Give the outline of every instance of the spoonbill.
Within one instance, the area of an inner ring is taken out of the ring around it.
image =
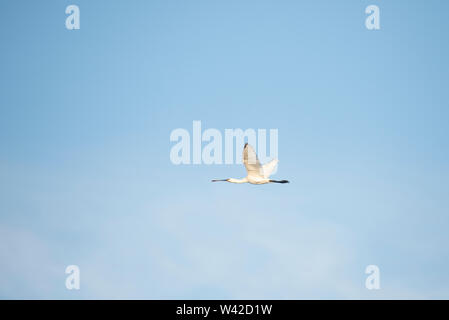
[[[227,179],[215,179],[211,181],[213,182],[224,181],[232,183],[247,183],[256,184],[279,183],[289,183],[289,180],[273,180],[269,179],[269,177],[278,163],[278,159],[274,159],[271,161],[263,165],[261,165],[253,148],[247,143],[246,143],[244,147],[243,154],[243,161],[247,171],[247,177],[240,179],[231,178]]]

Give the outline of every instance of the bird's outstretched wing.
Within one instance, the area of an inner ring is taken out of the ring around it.
[[[267,163],[262,166],[263,176],[266,178],[268,178],[272,173],[279,161],[278,159],[273,159],[273,160]]]
[[[262,167],[253,148],[247,143],[246,143],[244,147],[243,154],[243,161],[249,176],[259,177],[263,177],[263,172]]]

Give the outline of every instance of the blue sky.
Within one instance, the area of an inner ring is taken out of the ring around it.
[[[39,298],[236,299],[244,298],[303,299],[449,298],[449,201],[448,102],[449,60],[447,1],[352,0],[344,1],[173,1],[77,1],[10,1],[0,4],[0,87],[0,298]],[[275,178],[291,180],[289,185],[210,184],[210,178],[242,177],[246,173],[242,165],[173,165],[170,160],[170,132],[178,127],[191,131],[193,120],[201,120],[204,129],[248,128],[279,129],[279,166]],[[365,28],[365,8],[372,3],[380,7],[381,30],[371,32]],[[81,290],[65,289],[65,267],[74,263],[81,269]],[[65,7],[77,3],[81,12],[81,30],[65,29]],[[366,290],[364,268],[372,263],[380,267],[380,290]]]

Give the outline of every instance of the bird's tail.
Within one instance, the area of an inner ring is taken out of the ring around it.
[[[285,183],[289,183],[289,181],[287,180],[269,180],[269,182],[276,183],[280,183],[284,184]]]

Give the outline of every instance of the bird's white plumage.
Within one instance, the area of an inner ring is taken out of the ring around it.
[[[243,151],[243,162],[246,168],[248,175],[250,175],[256,177],[263,177],[263,170],[261,165],[253,148],[248,144],[246,144]]]
[[[273,160],[263,165],[261,165],[253,148],[249,144],[245,144],[243,152],[243,162],[247,171],[247,177],[240,179],[235,179],[233,178],[217,180],[212,180],[213,182],[218,181],[225,181],[233,183],[244,183],[248,182],[252,184],[264,184],[272,182],[279,183],[288,183],[288,180],[270,180],[269,177],[272,173],[278,163],[278,159],[273,159]]]
[[[267,163],[262,166],[263,174],[264,177],[267,178],[271,175],[279,161],[278,159],[273,159],[273,160]]]

